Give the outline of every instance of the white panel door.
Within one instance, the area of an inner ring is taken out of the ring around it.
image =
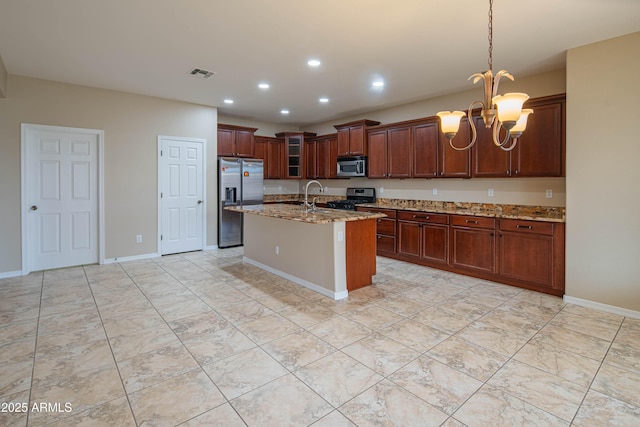
[[[204,229],[203,225],[204,213],[203,193],[204,189],[204,156],[203,143],[166,137],[162,137],[160,141],[161,150],[160,169],[160,189],[161,255],[199,250],[204,249]]]
[[[26,140],[28,185],[26,196],[28,205],[27,218],[28,224],[26,241],[29,270],[40,270],[95,263],[98,261],[98,135],[91,132],[85,133],[50,127],[28,128]]]

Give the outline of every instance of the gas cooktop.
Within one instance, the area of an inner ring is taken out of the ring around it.
[[[346,195],[346,201],[345,199],[330,201],[326,204],[329,208],[347,210],[355,210],[357,204],[370,203],[375,203],[376,199],[375,192],[375,188],[347,188]]]

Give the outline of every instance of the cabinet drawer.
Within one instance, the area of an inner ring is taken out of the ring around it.
[[[452,218],[451,222],[453,226],[462,226],[467,227],[478,228],[495,229],[495,219],[487,217],[467,216],[453,215],[450,217]]]
[[[396,220],[387,218],[377,218],[377,234],[395,236],[395,230]]]
[[[398,211],[398,220],[435,223],[438,224],[449,224],[449,216],[446,214],[435,214],[426,212],[414,211]]]
[[[499,226],[501,231],[514,231],[518,232],[539,234],[546,235],[553,235],[553,223],[536,221],[517,220],[509,219],[499,219]]]
[[[395,253],[395,237],[381,235],[377,235],[377,251],[380,252]]]
[[[356,206],[356,210],[358,211],[376,213],[380,213],[384,214],[389,218],[396,218],[396,210],[390,209],[371,208],[367,207]]]

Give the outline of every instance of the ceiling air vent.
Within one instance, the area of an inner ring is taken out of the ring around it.
[[[195,68],[191,70],[189,74],[190,74],[197,77],[201,77],[207,79],[214,75],[215,74],[214,72],[198,68]]]

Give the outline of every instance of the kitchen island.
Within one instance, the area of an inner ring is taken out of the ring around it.
[[[229,207],[225,209],[244,213],[244,261],[278,275],[336,300],[346,298],[349,291],[370,285],[376,270],[376,220],[385,214],[327,209],[319,209],[314,212],[306,212],[300,205],[280,204],[264,204],[239,207]]]

